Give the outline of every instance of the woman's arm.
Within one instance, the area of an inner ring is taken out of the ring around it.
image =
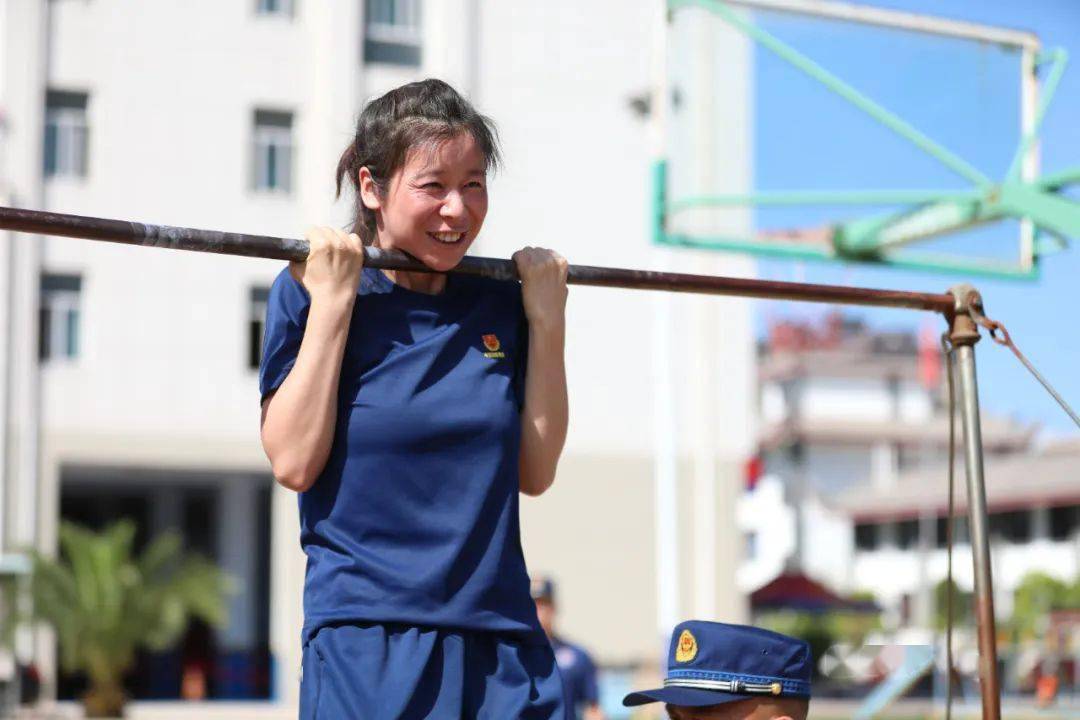
[[[319,228],[306,235],[311,247],[306,263],[294,263],[290,270],[308,291],[311,301],[304,333],[295,363],[283,383],[262,402],[261,439],[275,478],[282,485],[299,493],[310,488],[324,467],[330,451],[336,424],[338,384],[352,310],[363,264],[362,245],[358,236],[345,234],[330,228]]]
[[[529,338],[519,461],[519,491],[535,497],[547,490],[554,481],[557,465],[566,439],[568,423],[568,397],[564,361],[567,261],[550,250],[527,248],[514,254],[522,284],[522,295],[529,331]]]

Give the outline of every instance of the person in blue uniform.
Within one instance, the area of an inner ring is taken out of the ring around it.
[[[564,700],[569,718],[573,720],[605,720],[605,716],[599,704],[596,667],[592,659],[585,649],[568,641],[556,632],[556,622],[558,609],[554,580],[547,577],[532,578],[531,590],[540,623],[551,644],[563,683]]]
[[[632,692],[623,699],[624,706],[633,707],[655,702],[663,702],[670,720],[806,720],[809,709],[813,660],[809,645],[804,641],[782,634],[750,626],[691,620],[677,625],[673,631],[668,656],[666,676],[662,688]]]
[[[348,182],[356,192],[356,219],[351,233],[321,226],[308,232],[310,255],[279,273],[269,294],[260,378],[263,444],[278,482],[299,494],[300,540],[306,559],[300,717],[305,718],[534,718],[564,718],[560,676],[531,600],[519,532],[519,494],[538,495],[550,487],[566,436],[568,417],[564,356],[567,262],[553,251],[529,247],[513,254],[521,283],[444,273],[457,265],[481,229],[487,210],[487,181],[500,156],[493,125],[446,83],[429,79],[401,86],[367,104],[338,167],[338,189]],[[362,245],[406,252],[437,273],[381,271],[363,267]]]

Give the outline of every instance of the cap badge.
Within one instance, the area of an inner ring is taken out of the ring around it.
[[[697,651],[697,646],[696,639],[690,631],[684,629],[680,635],[677,643],[675,655],[676,662],[683,663],[692,661],[696,657]]]

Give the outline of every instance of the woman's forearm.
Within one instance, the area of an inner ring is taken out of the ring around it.
[[[337,412],[337,398],[340,372],[354,299],[354,295],[340,298],[312,298],[304,334],[295,364],[278,390],[264,401],[261,430],[262,443],[277,481],[288,488],[301,493],[311,487],[326,463],[334,436]]]
[[[557,322],[545,325],[530,322],[528,358],[525,386],[525,400],[522,412],[522,435],[519,459],[520,491],[529,495],[539,495],[548,489],[554,481],[557,465],[567,436],[568,420],[568,397],[566,381],[564,352],[565,344],[565,322],[561,319]]]

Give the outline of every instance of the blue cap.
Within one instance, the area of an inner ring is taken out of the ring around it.
[[[687,707],[698,707],[763,697],[787,697],[810,698],[812,659],[809,645],[804,641],[764,629],[740,625],[691,620],[680,624],[673,631],[669,652],[667,674],[662,688],[631,693],[622,700],[626,707],[658,702]]]

